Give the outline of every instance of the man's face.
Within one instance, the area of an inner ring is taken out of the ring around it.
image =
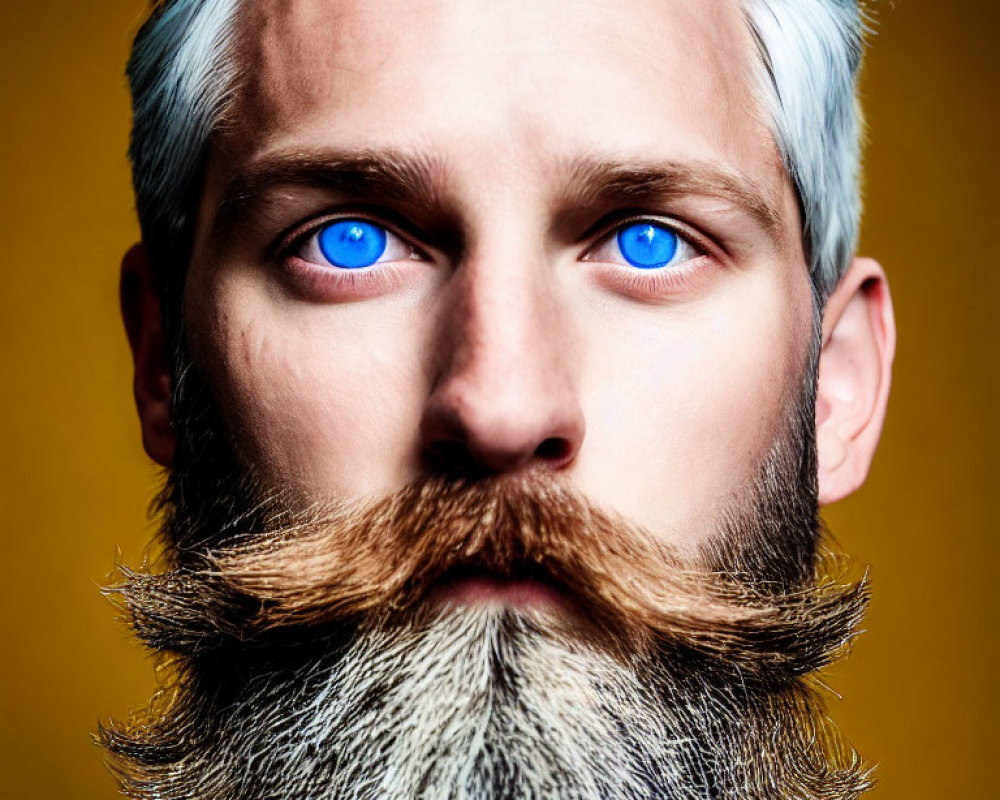
[[[213,140],[186,293],[186,324],[194,359],[205,370],[242,455],[266,478],[316,501],[384,494],[430,471],[506,473],[531,467],[552,469],[584,496],[654,531],[681,553],[692,554],[719,526],[720,510],[753,478],[782,427],[786,409],[798,392],[810,342],[812,307],[795,198],[750,85],[752,46],[737,2],[634,0],[569,4],[551,0],[350,3],[334,0],[262,1],[243,19],[238,57],[247,69],[227,125]],[[357,270],[328,264],[339,219],[375,225],[345,230],[388,231],[382,260]],[[666,266],[635,266],[650,235],[677,249]]]
[[[435,797],[688,798],[857,797],[870,783],[861,762],[841,744],[804,678],[840,654],[862,618],[867,588],[823,583],[815,572],[818,407],[828,441],[869,429],[850,415],[880,406],[856,391],[871,304],[830,296],[837,335],[827,333],[822,368],[837,397],[814,394],[819,348],[796,199],[751,84],[754,48],[738,3],[694,0],[379,2],[260,0],[239,17],[234,58],[244,68],[228,112],[210,142],[171,389],[148,281],[148,262],[127,255],[123,286],[147,450],[172,469],[164,497],[164,532],[172,555],[166,574],[128,574],[118,590],[135,629],[150,647],[179,655],[172,704],[152,707],[149,722],[102,736],[128,792],[166,797]]]

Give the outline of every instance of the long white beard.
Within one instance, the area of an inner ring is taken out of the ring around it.
[[[266,673],[250,683],[220,720],[219,737],[196,761],[180,765],[189,774],[174,785],[198,783],[198,797],[345,798],[392,800],[484,800],[488,798],[563,798],[567,800],[630,798],[708,798],[708,789],[696,739],[632,667],[560,630],[560,624],[539,616],[490,607],[450,609],[404,627],[368,626],[334,662],[317,661],[292,673]]]

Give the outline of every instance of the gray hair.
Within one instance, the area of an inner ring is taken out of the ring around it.
[[[860,118],[854,91],[863,48],[864,18],[855,0],[740,0],[760,57],[752,66],[754,86],[801,206],[804,246],[814,287],[821,298],[831,291],[846,268],[856,247],[860,210],[858,181]],[[236,90],[239,71],[234,54],[234,18],[241,0],[156,0],[151,16],[137,33],[127,70],[133,102],[133,126],[130,153],[138,218],[162,287],[179,286],[190,251],[204,155],[210,135],[220,125]]]
[[[786,169],[796,191],[802,212],[803,240],[812,280],[821,298],[826,296],[836,285],[856,250],[861,207],[859,185],[861,114],[856,98],[856,81],[863,51],[864,17],[855,0],[744,0],[746,18],[758,47],[759,61],[755,66],[756,87]]]

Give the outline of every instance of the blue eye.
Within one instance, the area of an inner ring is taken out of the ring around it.
[[[697,258],[701,254],[690,241],[667,225],[651,221],[637,221],[626,223],[598,243],[586,256],[586,260],[625,265],[643,270],[656,271],[667,267],[673,268]]]
[[[318,233],[317,242],[320,252],[332,265],[346,269],[355,269],[367,267],[377,262],[386,251],[387,231],[380,226],[366,221],[354,219],[347,219],[334,222],[322,228]]]
[[[660,268],[671,262],[678,250],[679,238],[676,233],[669,229],[658,225],[643,222],[626,226],[619,230],[616,236],[619,250],[627,262],[633,266],[644,269],[653,269]]]
[[[421,258],[413,246],[383,225],[360,218],[339,218],[318,226],[303,242],[296,254],[299,258],[318,266],[340,270],[355,270],[374,266],[378,264]]]

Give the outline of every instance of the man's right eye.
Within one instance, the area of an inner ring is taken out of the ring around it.
[[[397,235],[377,223],[358,218],[341,218],[329,222],[319,227],[307,238],[297,254],[302,259],[316,265],[348,270],[363,269],[377,264],[412,259],[415,254],[413,248]]]

